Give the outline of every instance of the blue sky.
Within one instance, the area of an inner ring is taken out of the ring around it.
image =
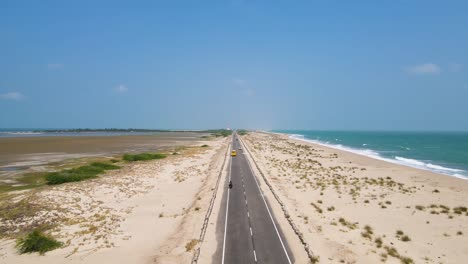
[[[220,1],[16,1],[0,1],[0,128],[67,128],[78,127],[201,128],[233,127],[277,129],[468,130],[468,2],[462,1]]]

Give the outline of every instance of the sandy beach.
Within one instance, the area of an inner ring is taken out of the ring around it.
[[[209,140],[184,141],[184,148],[178,148],[177,155],[169,155],[166,159],[128,163],[116,163],[122,166],[121,170],[111,171],[95,179],[74,183],[69,183],[51,187],[47,186],[30,190],[13,192],[6,203],[12,208],[27,208],[20,213],[12,214],[2,213],[10,217],[0,219],[0,228],[4,237],[0,240],[0,262],[5,263],[189,263],[201,246],[198,240],[214,193],[218,191],[216,187],[227,156],[228,138],[213,138]],[[61,248],[48,252],[42,256],[36,253],[19,255],[15,247],[15,238],[21,233],[37,226],[49,226],[48,233],[65,244]],[[208,244],[207,248],[217,248]],[[207,243],[217,243],[216,240]],[[168,146],[174,142],[167,142]]]
[[[286,135],[266,133],[251,133],[243,137],[248,149],[274,191],[282,202],[292,222],[299,230],[301,236],[316,256],[320,257],[320,263],[464,263],[468,255],[468,217],[468,181],[452,177],[390,163],[383,161],[290,138]],[[276,209],[275,215],[283,215],[282,209]]]

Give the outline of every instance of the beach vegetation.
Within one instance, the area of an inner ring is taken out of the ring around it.
[[[369,233],[363,232],[361,233],[362,237],[369,239],[372,239],[372,237]]]
[[[406,235],[405,235],[401,237],[401,241],[406,242],[411,241],[411,239]]]
[[[373,234],[373,230],[372,227],[371,227],[368,225],[367,224],[364,228],[367,233]]]
[[[218,137],[226,137],[232,134],[232,130],[222,129],[218,129],[220,130],[211,130],[205,131],[212,134],[213,136]]]
[[[185,247],[187,252],[191,251],[194,247],[195,249],[196,244],[197,246],[198,241],[197,239],[193,239],[187,243]]]
[[[60,242],[51,237],[44,234],[38,230],[35,230],[30,233],[24,237],[18,239],[16,245],[17,248],[20,254],[36,252],[40,253],[41,255],[48,251],[61,247],[64,244]]]
[[[356,229],[357,225],[354,223],[349,222],[343,218],[339,218],[339,222],[344,226],[348,227],[350,229]]]
[[[0,219],[13,222],[17,222],[23,219],[27,218],[32,217],[39,211],[44,209],[46,207],[33,203],[27,199],[21,199],[20,201],[14,202],[7,202],[0,204]],[[0,237],[5,234],[9,231],[6,225],[0,225]]]
[[[315,208],[317,212],[321,214],[322,212],[323,214],[323,211],[319,206],[312,202],[311,201],[311,205]]]
[[[44,175],[48,172],[29,172],[31,173],[26,173],[17,177],[15,177],[15,184],[0,184],[0,194],[5,193],[12,191],[17,191],[30,189],[42,186],[44,183],[45,185]],[[0,198],[1,200],[1,195]]]
[[[382,257],[381,261],[384,262],[387,260],[388,256],[388,254],[386,253],[381,253],[380,256]]]
[[[374,240],[374,241],[377,247],[377,248],[381,248],[383,243],[382,239],[379,237]]]
[[[421,205],[417,205],[414,207],[418,210],[422,211],[426,208],[425,207]]]
[[[401,241],[406,242],[411,241],[410,237],[407,234],[406,236],[402,230],[397,230],[396,233],[396,238],[400,239]]]
[[[468,207],[461,206],[453,208],[453,212],[456,214],[460,214],[459,215],[464,213],[464,212],[466,213],[468,211],[467,208]]]
[[[364,226],[364,228],[365,232],[362,232],[361,235],[365,238],[369,239],[370,240],[372,239],[373,231],[372,227],[371,227],[368,225]]]
[[[396,249],[397,248],[386,246],[384,248],[386,251],[387,255],[389,255],[400,260],[402,264],[411,264],[415,262],[411,259],[411,258],[403,256],[400,255]]]
[[[157,159],[161,159],[166,158],[166,155],[159,153],[141,153],[139,154],[124,154],[123,156],[123,160],[128,161],[144,161]]]
[[[205,144],[200,147],[210,147],[206,144]]]
[[[52,185],[61,184],[69,182],[76,182],[88,179],[95,178],[99,174],[107,170],[119,169],[120,167],[115,165],[104,163],[98,162],[94,162],[89,165],[81,166],[76,168],[68,169],[56,172],[51,172],[46,174],[45,177],[47,184]]]
[[[319,256],[312,256],[310,259],[311,263],[313,264],[318,263],[320,259]]]
[[[457,233],[455,234],[459,235],[463,235],[463,232],[461,231],[457,231]]]

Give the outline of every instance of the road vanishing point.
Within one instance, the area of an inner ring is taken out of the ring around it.
[[[214,259],[215,263],[230,264],[267,263],[284,263],[289,264],[293,263],[293,259],[283,234],[274,216],[271,208],[267,200],[264,196],[260,188],[259,183],[246,156],[248,154],[243,143],[236,133],[233,133],[231,149],[237,151],[237,155],[230,158],[229,171],[224,185],[225,189],[221,205],[220,216],[217,223],[217,233],[222,235],[222,243],[218,243],[219,247]],[[229,181],[232,181],[232,188],[228,187]]]

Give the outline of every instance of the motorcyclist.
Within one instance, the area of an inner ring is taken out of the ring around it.
[[[233,186],[232,181],[230,181],[229,184],[229,185],[230,190]]]

